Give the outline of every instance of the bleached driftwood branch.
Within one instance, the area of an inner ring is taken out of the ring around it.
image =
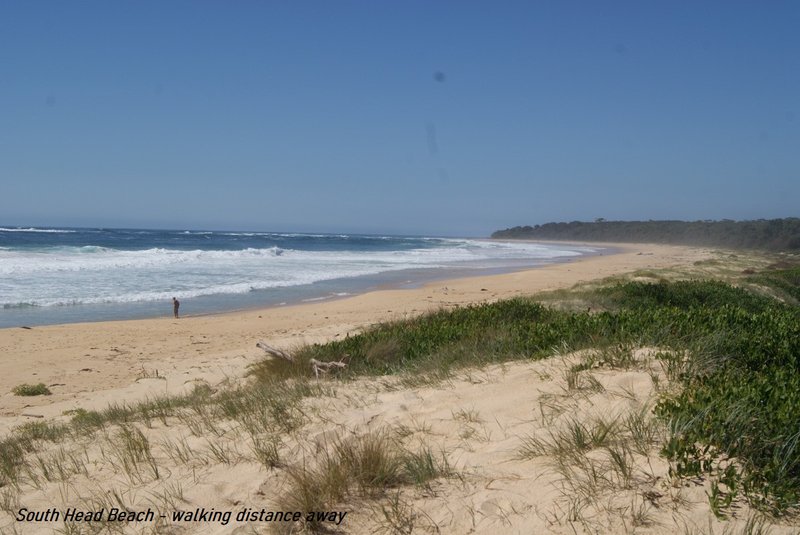
[[[309,363],[311,366],[316,378],[319,379],[319,375],[322,373],[327,373],[331,371],[331,369],[341,369],[346,367],[348,365],[343,360],[326,362],[314,359],[310,359]],[[282,350],[273,347],[263,342],[258,342],[256,345],[271,356],[291,362],[295,362],[294,356]]]
[[[268,345],[264,342],[259,342],[255,345],[267,353],[277,358],[281,358],[290,362],[294,362],[294,357],[291,355],[281,350]]]
[[[347,364],[345,362],[341,361],[322,362],[315,359],[311,359],[310,363],[317,379],[318,379],[320,373],[327,373],[333,368],[345,368]]]

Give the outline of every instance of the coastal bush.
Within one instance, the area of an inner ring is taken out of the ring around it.
[[[778,295],[785,296],[792,300],[796,305],[800,300],[800,267],[796,266],[788,269],[774,270],[764,272],[747,278],[746,281],[770,287],[778,291]]]
[[[717,307],[729,304],[751,311],[763,310],[775,302],[772,299],[752,293],[744,289],[732,286],[721,281],[705,280],[701,281],[684,281],[651,283],[635,282],[622,283],[599,289],[596,293],[608,297],[618,308],[631,308],[635,309],[665,307],[676,307],[682,309],[688,309],[694,307]]]

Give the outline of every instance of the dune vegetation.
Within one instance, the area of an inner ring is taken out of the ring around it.
[[[485,365],[520,359],[542,359],[551,355],[554,347],[599,351],[583,365],[587,369],[606,366],[619,367],[640,347],[660,347],[657,357],[670,369],[670,377],[682,386],[677,394],[662,397],[654,410],[672,431],[662,451],[674,464],[673,473],[681,478],[708,475],[716,479],[713,507],[721,512],[739,494],[771,513],[785,514],[800,504],[800,310],[797,299],[800,288],[800,266],[789,269],[771,269],[741,278],[737,286],[722,281],[702,280],[615,283],[581,295],[582,311],[559,310],[528,297],[440,312],[409,321],[386,324],[345,340],[302,348],[293,364],[280,360],[267,360],[253,372],[260,377],[295,377],[309,374],[308,359],[331,360],[347,355],[352,365],[339,376],[403,374],[407,383],[442,379],[459,367]]]

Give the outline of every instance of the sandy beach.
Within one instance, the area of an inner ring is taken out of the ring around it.
[[[311,462],[341,437],[388,433],[399,436],[409,448],[425,446],[442,455],[457,474],[426,489],[407,491],[402,502],[358,503],[343,504],[338,510],[349,512],[339,525],[328,525],[338,533],[675,533],[701,533],[744,528],[751,512],[745,507],[727,523],[715,518],[708,506],[706,485],[675,486],[657,449],[629,454],[632,470],[623,483],[607,477],[608,488],[594,488],[590,504],[577,499],[586,484],[584,471],[567,478],[548,457],[520,457],[531,436],[549,436],[580,419],[588,426],[609,417],[621,421],[648,413],[666,379],[646,347],[636,354],[642,366],[629,371],[601,370],[594,374],[597,388],[573,391],[564,384],[568,366],[580,360],[580,354],[562,354],[550,359],[468,370],[442,386],[404,387],[383,379],[364,379],[336,386],[331,395],[309,399],[303,409],[310,422],[281,438],[280,453],[290,464]],[[162,394],[186,393],[202,383],[217,391],[242,382],[249,365],[264,358],[258,340],[285,349],[346,336],[375,323],[422,314],[427,311],[535,293],[640,270],[688,266],[718,254],[710,249],[653,245],[616,245],[619,252],[515,273],[435,282],[419,288],[382,290],[340,300],[208,316],[78,324],[0,330],[0,351],[3,373],[0,377],[0,428],[4,433],[25,422],[68,420],[76,409],[101,410],[112,404],[139,401]],[[284,469],[266,469],[253,459],[241,428],[225,423],[206,436],[192,422],[174,420],[140,426],[152,447],[160,474],[125,476],[112,453],[119,436],[110,431],[67,447],[55,445],[39,458],[43,467],[67,458],[82,467],[66,482],[30,482],[13,492],[4,488],[6,508],[0,515],[0,532],[51,533],[64,522],[19,522],[10,515],[23,506],[32,512],[79,503],[85,509],[111,506],[117,499],[136,509],[241,511],[244,507],[275,509],[291,485]],[[155,525],[146,521],[125,524],[122,533],[272,533],[277,527],[258,522],[214,521]],[[51,396],[21,397],[10,394],[14,385],[42,382],[52,390]],[[775,526],[775,533],[794,533],[794,526]],[[608,459],[597,457],[597,467],[609,471]]]
[[[377,322],[403,318],[446,307],[485,302],[552,289],[567,288],[577,283],[642,269],[654,269],[690,264],[711,254],[707,249],[653,245],[638,246],[607,244],[620,250],[619,254],[596,256],[514,273],[434,282],[419,288],[383,290],[338,300],[215,315],[192,317],[189,309],[181,319],[166,318],[0,329],[0,356],[4,372],[0,378],[0,431],[13,426],[38,416],[53,417],[76,408],[102,408],[110,401],[131,401],[156,392],[178,394],[201,380],[213,384],[227,377],[240,377],[248,365],[265,355],[254,345],[261,339],[281,348],[339,338]],[[23,383],[48,385],[53,394],[45,397],[18,397],[10,393],[12,388]],[[171,310],[171,303],[165,303],[165,310]]]

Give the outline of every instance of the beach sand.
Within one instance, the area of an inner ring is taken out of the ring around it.
[[[695,526],[702,532],[722,526],[710,513],[703,485],[683,490],[668,485],[667,465],[656,453],[636,459],[637,470],[644,474],[627,491],[604,496],[578,516],[564,482],[545,459],[519,459],[517,453],[526,436],[556,428],[573,417],[620,414],[645,407],[654,400],[653,377],[659,374],[643,349],[641,370],[599,372],[602,391],[563,400],[561,412],[548,415],[542,408],[566,391],[563,382],[565,362],[578,357],[566,355],[538,362],[517,363],[464,373],[441,387],[406,388],[378,378],[336,386],[336,396],[309,401],[314,423],[286,440],[281,454],[306,459],[318,454],[330,436],[387,428],[410,430],[405,439],[428,444],[434,451],[447,452],[448,461],[462,476],[438,484],[431,492],[413,490],[405,496],[418,532],[464,533],[615,532],[671,533]],[[133,402],[157,395],[185,393],[201,383],[217,389],[242,381],[248,366],[265,357],[256,344],[259,340],[284,349],[344,337],[379,322],[410,317],[428,311],[562,288],[632,271],[687,266],[715,256],[711,249],[654,245],[615,245],[619,252],[514,273],[440,281],[417,288],[381,290],[339,300],[207,316],[90,323],[0,330],[0,431],[4,434],[15,426],[32,421],[68,420],[66,413],[80,408],[102,410],[111,403]],[[245,458],[240,439],[233,438],[231,445],[243,461],[230,463],[206,461],[179,465],[162,456],[172,480],[182,485],[180,506],[238,510],[244,507],[262,507],[287,488],[286,477]],[[96,476],[78,477],[67,492],[54,483],[22,491],[15,499],[33,510],[62,505],[80,495],[107,492],[112,487],[141,507],[145,495],[159,495],[163,480],[134,483],[102,466],[100,480],[91,488]],[[349,518],[340,527],[347,533],[370,533],[380,526],[384,511],[364,504],[348,504]],[[154,445],[165,437],[186,437],[199,452],[204,446],[178,422],[145,430]],[[168,533],[245,533],[245,525],[206,522]],[[13,528],[22,533],[51,533],[52,524],[14,522],[7,513],[0,513],[0,531]],[[19,397],[9,392],[21,383],[45,383],[53,393],[49,396]],[[85,457],[97,445],[82,445]],[[141,532],[146,526],[131,526],[129,532]]]

